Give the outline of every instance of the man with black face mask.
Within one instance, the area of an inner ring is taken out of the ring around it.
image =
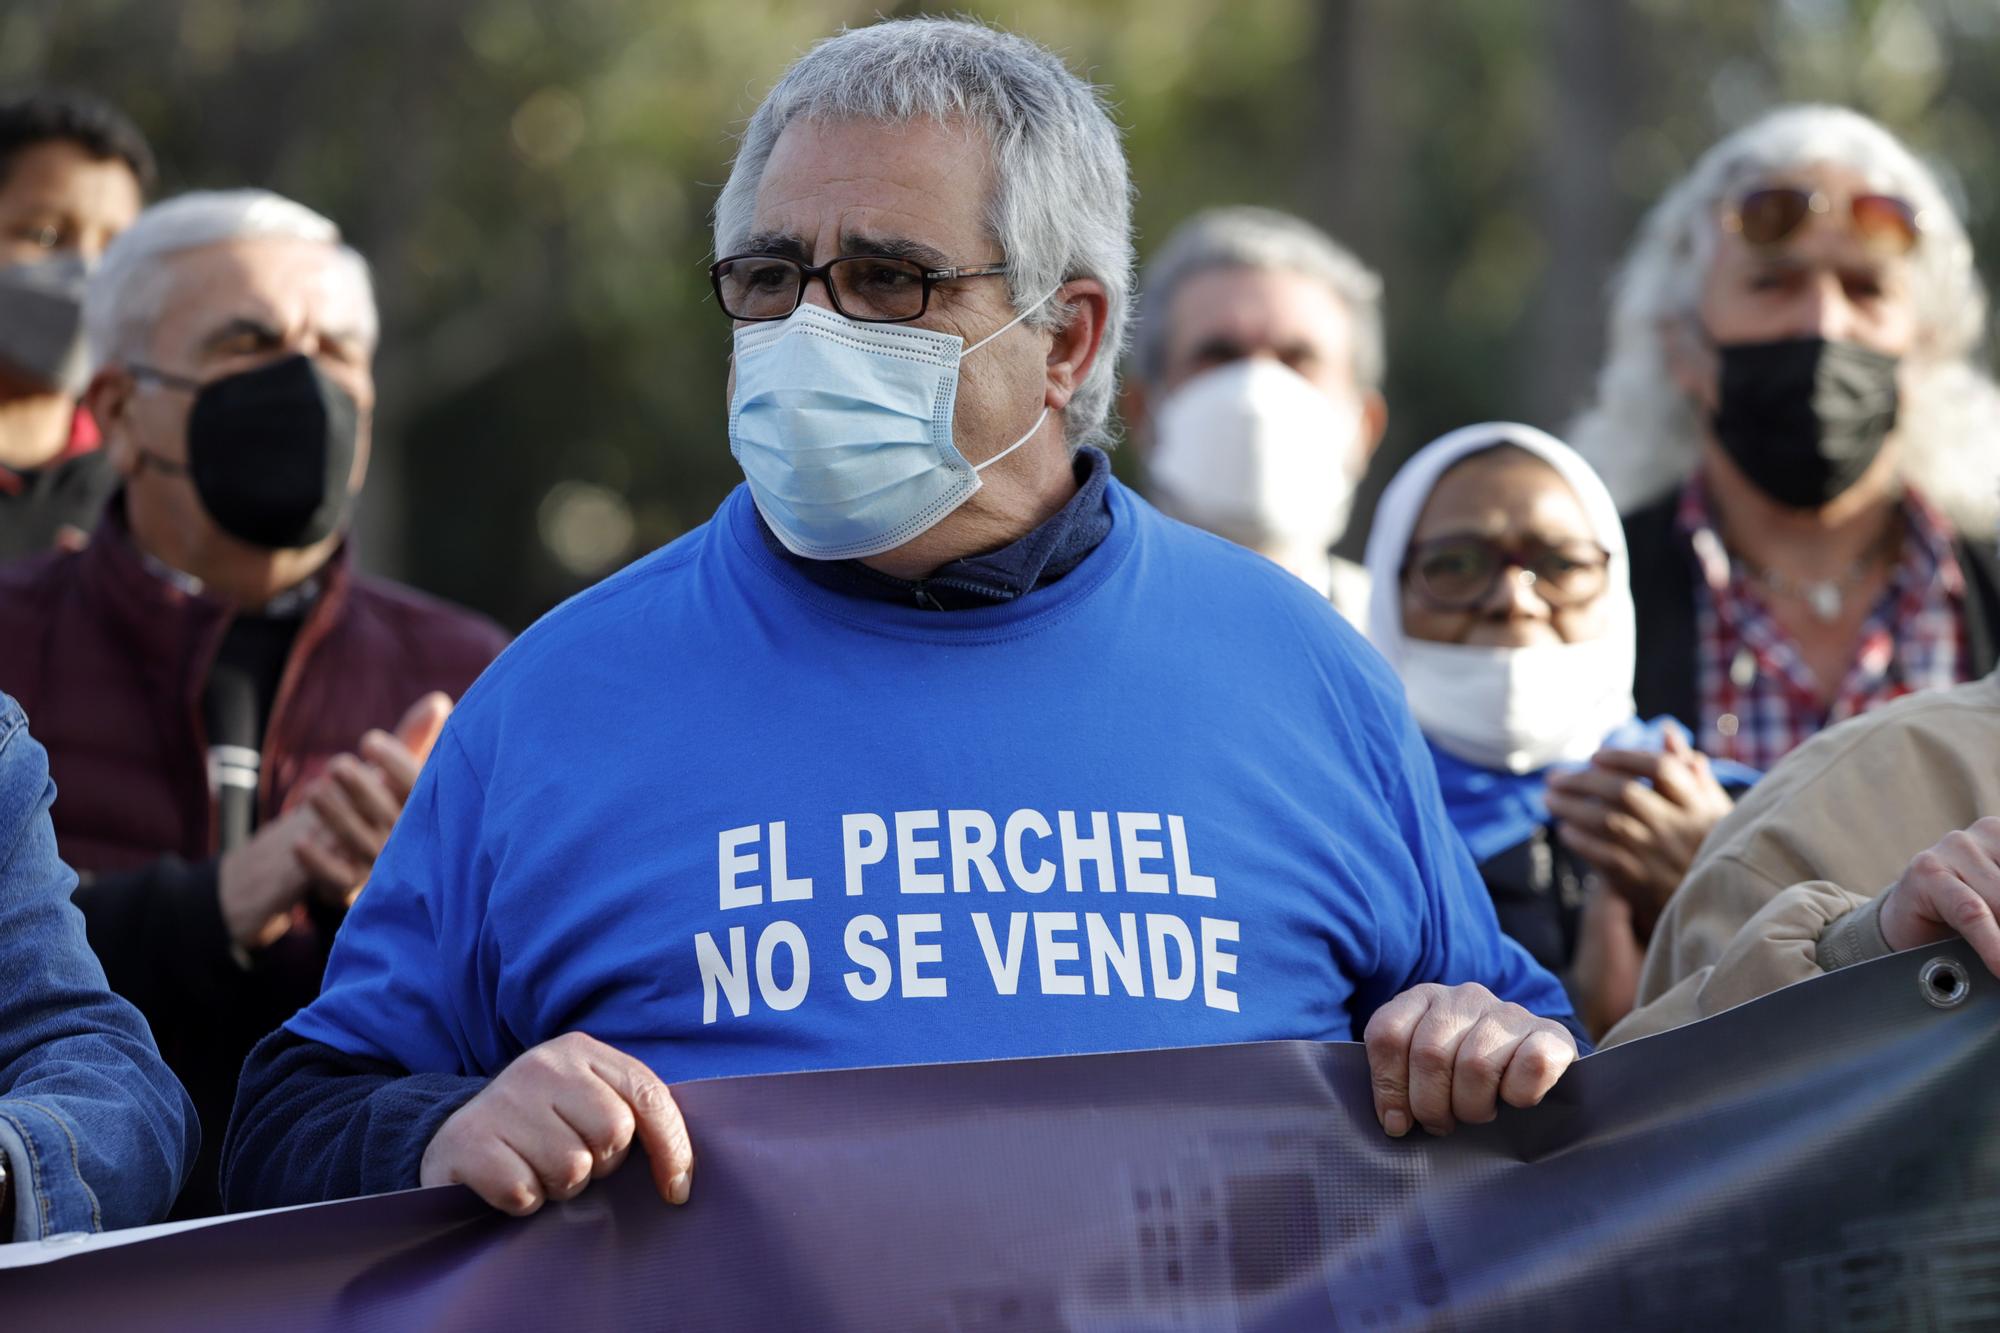
[[[86,274],[113,238],[132,223],[154,178],[153,158],[142,136],[121,114],[95,99],[71,92],[43,91],[0,101],[0,560],[26,554],[59,542],[79,545],[116,482],[94,422],[78,401],[88,374],[80,312]]]
[[[32,715],[62,795],[53,813],[61,853],[83,876],[75,897],[112,986],[138,1005],[201,1113],[206,1149],[177,1211],[194,1216],[217,1207],[215,1159],[239,1070],[249,1046],[315,994],[333,933],[363,882],[452,704],[505,641],[492,623],[354,571],[344,531],[368,461],[377,319],[366,266],[329,221],[276,194],[241,191],[187,195],[149,209],[107,252],[86,293],[83,312],[95,371],[85,396],[121,485],[83,551],[38,555],[0,572],[0,684]]]
[[[1700,749],[1765,770],[1821,728],[1902,695],[1973,679],[1994,666],[2000,599],[1993,538],[2000,477],[2000,395],[1974,360],[1987,308],[1965,233],[1936,180],[1885,128],[1845,108],[1783,108],[1716,145],[1650,214],[1617,283],[1599,400],[1571,432],[1625,504],[1639,619],[1637,694],[1644,714],[1673,713],[1695,731]],[[1587,784],[1600,821],[1625,808],[1626,779],[1596,773]]]

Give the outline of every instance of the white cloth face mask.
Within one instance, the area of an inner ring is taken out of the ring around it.
[[[1333,398],[1283,364],[1266,357],[1247,357],[1202,373],[1169,394],[1159,409],[1148,473],[1156,498],[1175,516],[1248,546],[1326,551],[1343,532],[1354,500],[1356,447],[1362,422],[1359,402]]]
[[[734,334],[735,383],[727,434],[761,515],[788,550],[807,559],[870,557],[903,545],[939,523],[981,487],[980,473],[1035,436],[1048,416],[1046,405],[1026,434],[976,467],[965,459],[952,438],[960,361],[1009,329],[1055,294],[1053,290],[970,348],[958,336],[907,325],[857,322],[817,305],[803,304],[785,320],[741,326]]]
[[[1404,640],[1399,669],[1413,716],[1426,736],[1445,751],[1480,767],[1519,774],[1532,773],[1559,762],[1586,762],[1600,747],[1605,736],[1631,718],[1630,660],[1612,637],[1575,642],[1517,647],[1480,646]]]

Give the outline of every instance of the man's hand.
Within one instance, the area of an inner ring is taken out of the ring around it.
[[[300,849],[327,836],[313,810],[302,805],[263,827],[240,846],[223,855],[218,864],[218,895],[224,922],[233,943],[244,949],[260,949],[273,943],[289,929],[291,910],[312,885],[300,858]]]
[[[326,836],[306,839],[295,848],[298,860],[319,896],[339,906],[350,906],[379,855],[453,706],[449,697],[435,691],[416,702],[397,724],[394,735],[373,729],[361,738],[358,755],[338,754],[304,791],[303,800],[326,831]]]
[[[310,891],[340,906],[349,905],[362,886],[453,706],[450,697],[434,692],[417,701],[400,720],[393,735],[374,729],[361,738],[358,755],[340,754],[302,792],[296,804],[218,862],[218,893],[224,921],[233,942],[244,949],[260,949],[276,941],[289,928],[291,908]]]
[[[1955,934],[1964,937],[1994,974],[2000,977],[2000,922],[1996,922],[1996,910],[2000,910],[2000,819],[1989,815],[1966,829],[1949,834],[1913,859],[1882,901],[1879,920],[1884,939],[1896,952],[1937,942]]]
[[[1630,904],[1643,939],[1679,885],[1706,835],[1733,809],[1733,803],[1714,776],[1707,758],[1670,730],[1662,753],[1613,749],[1599,751],[1587,770],[1550,775],[1546,803],[1559,821],[1558,834],[1564,845],[1594,868],[1609,886]]]
[[[622,1165],[636,1136],[650,1160],[654,1182],[662,1198],[675,1205],[688,1201],[694,1162],[687,1128],[669,1090],[642,1062],[582,1033],[571,1033],[540,1044],[521,1055],[442,1125],[424,1152],[419,1172],[422,1186],[462,1182],[493,1207],[520,1217],[535,1212],[544,1201],[572,1199],[592,1180],[608,1176]]]
[[[1416,1123],[1434,1135],[1448,1134],[1459,1123],[1485,1123],[1495,1118],[1499,1100],[1520,1108],[1537,1105],[1578,1055],[1574,1039],[1566,1028],[1512,1003],[1503,1002],[1478,983],[1450,987],[1428,982],[1410,989],[1375,1011],[1364,1033],[1378,1118],[1388,1135],[1400,1137]]]

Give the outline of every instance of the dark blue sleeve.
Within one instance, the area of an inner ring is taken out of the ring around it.
[[[222,1194],[225,1210],[240,1211],[338,1199],[416,1187],[423,1151],[444,1121],[489,1082],[484,1076],[440,1073],[412,1074],[392,1064],[350,1054],[280,1029],[257,1044],[246,1061],[223,1149]]]
[[[479,901],[478,820],[483,788],[459,743],[462,709],[442,735],[362,893],[336,937],[319,997],[252,1050],[243,1070],[222,1154],[223,1204],[232,1211],[327,1200],[415,1187],[423,1152],[443,1121],[487,1083],[506,1060],[482,1055],[491,1049],[491,1002],[478,991],[477,970],[466,962],[475,947]]]
[[[84,919],[70,899],[76,877],[59,858],[49,811],[55,795],[44,754],[14,701],[0,694],[0,1152],[6,1155],[14,1184],[15,1233],[0,1240],[36,1238],[57,1232],[106,1230],[158,1221],[170,1207],[196,1154],[200,1133],[189,1097],[161,1059],[146,1023],[134,1007],[111,992],[86,939]]]

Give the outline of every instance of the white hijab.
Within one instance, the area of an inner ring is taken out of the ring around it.
[[[1419,450],[1397,473],[1377,505],[1365,554],[1371,585],[1368,636],[1404,680],[1420,724],[1436,743],[1470,762],[1528,772],[1557,760],[1586,760],[1610,732],[1634,716],[1631,688],[1635,662],[1636,613],[1630,589],[1627,551],[1621,518],[1606,486],[1579,454],[1547,433],[1520,423],[1490,422],[1454,430]],[[1598,544],[1609,553],[1605,635],[1589,643],[1530,649],[1477,649],[1449,645],[1417,645],[1404,634],[1402,609],[1402,573],[1417,520],[1443,474],[1464,458],[1505,443],[1546,462],[1575,492]],[[1510,686],[1508,738],[1460,734],[1504,729],[1501,717],[1464,716],[1472,699],[1485,698],[1488,712],[1500,712],[1499,695],[1476,689],[1488,667],[1505,674],[1508,663],[1515,668]],[[1438,648],[1455,649],[1463,679],[1448,699],[1437,663],[1453,659]],[[1588,659],[1587,679],[1556,682]]]

